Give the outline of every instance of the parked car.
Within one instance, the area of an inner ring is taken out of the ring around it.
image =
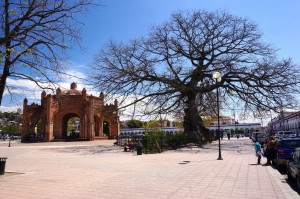
[[[263,134],[258,134],[256,135],[257,139],[257,140],[261,145],[262,147],[269,136],[269,134],[261,133]]]
[[[287,167],[287,172],[288,180],[296,180],[297,184],[297,191],[300,195],[300,148],[296,148],[292,153],[290,157],[288,158]]]
[[[290,156],[293,150],[296,148],[300,147],[300,138],[282,138],[277,141],[277,152],[276,156],[275,163],[278,169],[281,169],[282,167],[287,165],[287,160]]]
[[[253,142],[259,141],[257,139],[257,137],[259,134],[264,134],[264,132],[253,132],[252,135],[251,139],[252,139]]]
[[[245,132],[247,133],[244,133],[244,137],[249,137],[250,136],[249,132]]]
[[[275,135],[280,138],[294,137],[298,136],[296,134],[291,132],[292,131],[280,131]]]

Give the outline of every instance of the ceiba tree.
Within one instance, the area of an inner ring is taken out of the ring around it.
[[[135,94],[135,100],[130,104],[141,103],[147,113],[174,113],[182,111],[184,115],[184,130],[194,142],[204,143],[210,140],[209,130],[203,125],[203,116],[214,111],[216,106],[216,88],[220,89],[222,103],[233,101],[240,107],[248,111],[259,112],[270,110],[278,110],[281,106],[290,107],[294,105],[295,94],[299,91],[296,85],[299,81],[299,67],[289,59],[279,59],[276,54],[277,50],[271,45],[262,42],[262,34],[255,23],[246,18],[234,16],[227,12],[223,11],[210,12],[206,11],[195,11],[193,12],[177,12],[173,14],[170,20],[152,29],[147,36],[133,40],[125,44],[120,42],[110,41],[96,56],[92,66],[94,70],[92,76],[97,82],[96,86],[107,93],[121,95],[125,98]],[[220,82],[216,82],[212,75],[216,71],[222,75]],[[155,102],[158,106],[153,106]]]

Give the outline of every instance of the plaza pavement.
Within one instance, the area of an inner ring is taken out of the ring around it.
[[[0,198],[7,199],[85,199],[95,198],[116,199],[141,199],[145,198],[162,199],[166,198],[173,199],[225,199],[229,198],[244,199],[289,199],[300,198],[298,194],[294,191],[286,181],[285,177],[275,169],[269,166],[256,165],[256,159],[251,141],[247,138],[227,140],[222,140],[222,154],[223,160],[217,160],[218,154],[218,143],[214,142],[203,147],[190,147],[165,152],[158,154],[148,154],[138,155],[134,152],[123,152],[123,147],[113,146],[113,140],[86,142],[63,142],[22,144],[18,142],[12,142],[9,148],[7,142],[0,142],[0,157],[8,157],[6,164],[6,173],[0,177]],[[265,158],[261,162],[266,163]]]

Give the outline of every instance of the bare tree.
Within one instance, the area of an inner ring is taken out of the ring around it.
[[[168,112],[184,111],[184,129],[191,139],[201,142],[209,141],[209,134],[203,123],[199,110],[215,110],[216,105],[215,98],[215,92],[217,88],[221,88],[222,100],[234,100],[238,107],[250,111],[277,109],[282,102],[291,108],[294,104],[294,94],[298,92],[299,70],[290,58],[281,60],[276,55],[277,50],[271,45],[266,44],[261,41],[262,34],[255,23],[248,19],[234,16],[227,12],[221,11],[211,12],[201,11],[193,12],[177,12],[172,15],[171,20],[152,29],[147,37],[134,40],[126,44],[110,41],[105,48],[101,50],[95,58],[93,76],[98,82],[97,86],[108,93],[126,96],[133,94],[141,97],[132,103],[143,102],[145,109],[154,111],[158,109],[151,109],[152,103],[161,96],[165,99],[162,110]],[[211,75],[216,71],[221,72],[222,80],[216,83]]]
[[[85,13],[90,6],[95,4],[90,0],[78,0],[74,1],[64,0],[2,0],[0,4],[0,23],[1,27],[0,34],[0,64],[2,72],[0,82],[0,106],[5,88],[10,92],[10,88],[7,84],[7,77],[18,79],[26,79],[35,82],[38,87],[45,88],[45,83],[55,83],[58,79],[59,74],[63,72],[63,62],[67,60],[66,50],[70,48],[75,44],[79,44],[79,35],[82,25],[77,19],[81,13]]]

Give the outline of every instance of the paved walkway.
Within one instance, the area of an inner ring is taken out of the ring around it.
[[[124,152],[121,147],[113,146],[113,141],[42,143],[24,144],[13,142],[9,148],[7,142],[0,142],[0,157],[8,157],[6,165],[6,173],[0,177],[0,198],[9,199],[41,199],[78,199],[103,198],[108,199],[112,198],[119,199],[133,198],[140,199],[145,198],[162,199],[166,198],[175,199],[220,199],[232,198],[241,199],[289,199],[300,198],[298,194],[294,191],[286,181],[285,177],[275,169],[269,166],[256,165],[256,159],[250,138],[222,140],[222,156],[224,160],[217,160],[218,152],[217,141],[202,148],[194,147],[165,152],[160,154],[150,154],[136,155],[136,152]],[[263,163],[267,160],[263,159]]]

